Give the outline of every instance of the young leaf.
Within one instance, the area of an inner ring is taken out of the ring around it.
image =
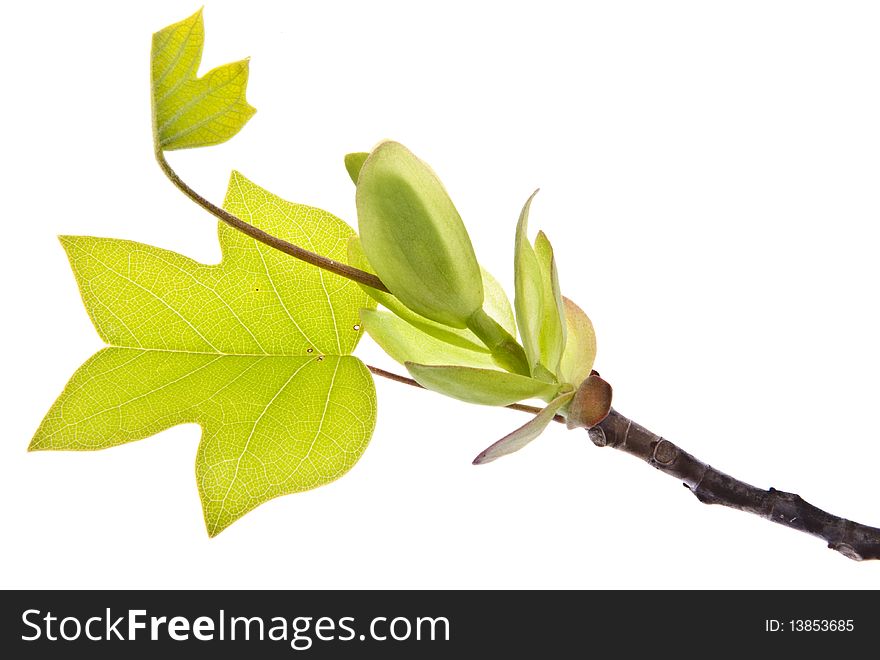
[[[534,246],[535,253],[541,270],[542,280],[542,315],[539,338],[541,362],[552,373],[556,374],[565,344],[566,338],[566,324],[556,265],[552,247],[545,234],[539,230]]]
[[[356,152],[347,154],[344,159],[344,163],[347,171],[353,183],[356,185],[357,183],[360,171],[365,161],[370,154],[366,152]]]
[[[596,339],[592,323],[580,307],[567,298],[563,297],[567,331],[565,348],[561,358],[558,372],[561,382],[570,384],[576,388],[590,375],[596,355]]]
[[[574,391],[568,391],[558,396],[527,423],[496,442],[478,455],[473,461],[473,465],[480,465],[493,461],[502,456],[516,452],[538,437],[553,420],[558,411],[574,397]]]
[[[246,59],[214,68],[202,77],[196,78],[202,55],[204,35],[202,9],[188,18],[163,29],[153,35],[151,59],[151,81],[154,139],[156,149],[169,150],[215,145],[228,140],[238,132],[256,111],[245,99],[249,63]]]
[[[528,199],[522,209],[516,229],[514,259],[515,293],[514,303],[517,324],[528,361],[534,375],[541,360],[540,335],[543,316],[543,283],[541,269],[536,255],[527,235],[529,210],[531,203],[538,191],[536,190]]]
[[[483,310],[493,319],[511,336],[516,337],[516,323],[513,310],[508,297],[502,286],[495,277],[481,266],[481,271],[484,293]]]
[[[399,363],[414,362],[431,365],[458,365],[494,369],[499,368],[487,351],[472,350],[448,343],[420,330],[416,327],[390,312],[371,310],[361,310],[361,321],[364,329],[377,344],[393,359]]]
[[[83,237],[62,237],[88,313],[103,340],[112,346],[99,351],[76,372],[37,430],[30,450],[93,450],[141,439],[178,424],[196,422],[204,428],[196,459],[196,476],[208,532],[212,536],[261,503],[278,496],[313,488],[338,478],[354,465],[367,445],[375,423],[376,401],[371,375],[361,361],[349,355],[359,340],[359,309],[372,303],[353,282],[297,261],[221,224],[219,237],[223,258],[218,265],[205,265],[169,251],[129,241]],[[336,258],[342,258],[352,228],[320,209],[285,202],[233,172],[224,206],[241,218],[269,232]]]
[[[551,399],[557,394],[558,386],[524,376],[500,371],[459,366],[432,366],[407,362],[405,366],[414,379],[423,387],[463,401],[484,405],[503,406],[523,400],[533,398]]]

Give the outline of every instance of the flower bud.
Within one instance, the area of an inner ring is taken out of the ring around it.
[[[471,316],[482,307],[484,295],[481,274],[470,239],[459,215],[442,184],[432,170],[401,144],[388,141],[377,146],[362,165],[357,180],[356,201],[361,244],[368,261],[387,288],[409,309],[431,320],[456,328],[465,328]]]

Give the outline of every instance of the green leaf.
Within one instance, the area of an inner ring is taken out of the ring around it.
[[[491,462],[502,456],[517,452],[540,435],[553,420],[557,412],[574,397],[574,391],[568,391],[559,395],[534,417],[528,422],[495,443],[479,454],[473,461],[474,466]]]
[[[350,353],[360,339],[359,310],[372,302],[353,282],[297,261],[221,224],[218,235],[223,257],[218,265],[205,265],[170,251],[130,241],[84,237],[61,237],[88,312],[103,340],[112,346],[97,353],[76,372],[43,421],[31,443],[30,450],[93,450],[138,440],[180,423],[198,423],[204,428],[196,458],[196,476],[208,532],[212,536],[261,503],[281,495],[306,490],[333,481],[352,467],[366,447],[375,424],[375,391],[368,369]],[[343,257],[352,228],[325,211],[284,201],[233,172],[224,206],[237,216],[277,236],[338,259]]]
[[[495,277],[481,266],[481,271],[484,293],[483,310],[493,319],[511,336],[516,337],[516,322],[511,304],[504,289]]]
[[[483,307],[483,292],[480,271],[468,233],[452,201],[435,173],[403,145],[389,141],[376,146],[364,163],[358,178],[356,200],[360,238],[364,254],[384,284],[409,309],[436,322],[456,328],[464,328],[472,314]]]
[[[151,59],[151,87],[153,112],[154,142],[156,149],[169,150],[199,147],[222,143],[234,136],[257,111],[245,99],[248,76],[248,59],[242,60],[214,68],[200,78],[196,78],[202,55],[205,36],[201,9],[187,19],[164,28],[153,35]]]
[[[347,154],[344,159],[344,163],[347,171],[353,183],[356,185],[357,183],[360,171],[365,161],[370,154],[366,152],[356,152]]]
[[[535,253],[541,270],[542,280],[542,315],[539,336],[541,362],[552,374],[557,372],[561,356],[564,349],[566,338],[566,328],[565,315],[559,283],[557,270],[552,247],[545,234],[539,230],[534,246]]]
[[[365,330],[376,343],[393,359],[400,363],[415,362],[431,365],[460,365],[496,369],[497,365],[487,351],[472,350],[446,342],[420,330],[391,312],[368,310],[361,310],[361,321]]]
[[[362,285],[362,289],[377,302],[402,319],[431,336],[459,347],[488,353],[486,346],[471,330],[454,328],[435,322],[416,313],[405,306],[393,295]],[[481,267],[481,274],[485,293],[484,311],[512,335],[515,331],[515,323],[510,303],[501,285],[490,273]],[[375,273],[363,253],[359,239],[356,235],[349,241],[348,264],[371,273]]]
[[[576,388],[590,375],[596,355],[596,339],[593,326],[590,320],[580,307],[567,298],[563,297],[564,308],[567,328],[565,349],[561,358],[558,372],[561,382],[570,384]]]
[[[520,214],[516,230],[514,258],[515,294],[514,304],[517,324],[528,361],[534,375],[541,360],[540,334],[543,317],[543,279],[540,265],[534,250],[527,237],[529,211],[531,203],[538,191],[536,190],[527,200]]]
[[[433,366],[408,362],[404,364],[414,379],[425,388],[467,402],[485,405],[502,406],[532,398],[552,399],[557,394],[558,386],[524,376],[495,370],[456,366]]]

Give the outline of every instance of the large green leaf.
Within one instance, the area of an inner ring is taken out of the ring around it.
[[[201,9],[190,17],[163,29],[153,35],[151,59],[151,85],[155,147],[165,150],[189,148],[219,144],[234,136],[255,113],[255,109],[245,99],[248,76],[248,60],[243,60],[216,67],[200,78],[196,78],[201,60],[204,41],[204,29]]]
[[[186,422],[198,423],[204,428],[196,459],[196,475],[208,531],[212,536],[261,503],[284,494],[306,490],[334,480],[351,468],[365,449],[375,423],[375,394],[370,373],[358,359],[349,355],[360,338],[359,310],[373,303],[353,282],[297,261],[221,224],[218,231],[223,258],[218,265],[205,265],[170,251],[128,241],[85,237],[62,237],[87,310],[101,336],[110,346],[97,353],[77,371],[43,421],[31,443],[31,450],[93,450],[145,438],[163,429]],[[336,259],[344,259],[352,228],[325,211],[284,201],[233,172],[224,207],[246,221],[280,237]]]

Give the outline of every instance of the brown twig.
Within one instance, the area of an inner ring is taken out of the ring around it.
[[[807,502],[798,495],[774,489],[762,490],[722,473],[686,452],[671,442],[653,433],[612,409],[604,420],[589,430],[589,435],[594,444],[600,447],[612,447],[641,459],[661,471],[680,480],[704,504],[718,504],[757,515],[770,521],[822,538],[833,549],[853,560],[880,559],[880,529],[856,523],[828,513]]]
[[[718,504],[757,515],[771,521],[821,538],[833,549],[853,560],[880,559],[880,529],[853,522],[826,512],[807,502],[798,495],[774,489],[762,490],[723,473],[696,458],[669,441],[651,432],[612,409],[606,418],[588,431],[590,438],[596,446],[614,448],[639,458],[661,471],[680,480],[704,504]],[[373,374],[415,387],[421,387],[415,380],[372,366],[367,366]],[[508,408],[536,414],[540,408],[519,404],[512,404]],[[566,422],[562,416],[557,415],[553,421]]]
[[[385,293],[389,291],[377,276],[333,259],[308,251],[301,247],[276,237],[244,221],[212,203],[188,186],[169,165],[161,149],[157,149],[155,153],[156,159],[163,172],[172,183],[189,198],[223,222],[248,236],[273,248],[310,264]]]

